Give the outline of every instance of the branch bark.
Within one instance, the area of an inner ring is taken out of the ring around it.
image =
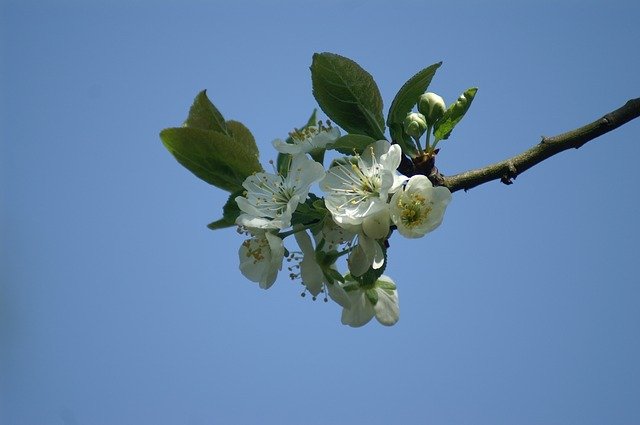
[[[452,192],[460,190],[467,190],[487,182],[499,179],[506,184],[511,184],[513,179],[535,165],[562,151],[572,148],[579,148],[588,142],[615,129],[640,116],[640,97],[628,101],[625,105],[605,115],[596,121],[574,130],[552,137],[543,137],[540,143],[524,152],[506,160],[481,168],[475,169],[451,176],[432,176],[439,184],[448,188]]]

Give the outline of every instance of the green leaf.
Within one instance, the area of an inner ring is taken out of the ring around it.
[[[320,199],[315,195],[311,192],[305,202],[299,204],[292,215],[291,226],[300,225],[306,226],[313,223],[321,223],[328,214],[328,210],[325,208],[318,208],[315,203]]]
[[[378,87],[370,74],[353,61],[340,55],[329,53],[316,53],[313,57],[311,68],[313,93],[319,105],[329,118],[349,133],[364,134],[372,137],[377,140],[384,139],[385,126],[382,111],[383,103]]]
[[[378,300],[378,294],[376,290],[372,288],[365,290],[365,294],[370,303],[374,306],[377,304]]]
[[[212,230],[235,226],[237,217],[240,215],[241,211],[238,206],[235,200],[236,196],[242,196],[243,192],[241,190],[230,195],[228,199],[223,208],[223,216],[222,218],[207,225],[208,228]]]
[[[434,125],[434,135],[436,141],[448,139],[453,129],[460,121],[464,116],[468,110],[477,92],[477,88],[469,88],[447,109],[441,119]]]
[[[239,144],[231,137],[215,131],[208,131],[195,128],[181,127],[183,128],[169,128],[162,131],[159,136],[165,146],[184,167],[203,180],[215,186],[233,193],[242,190],[242,184],[249,175],[263,170],[257,159],[246,147]]]
[[[403,85],[395,96],[388,113],[387,122],[392,140],[400,145],[404,153],[410,156],[415,156],[417,152],[411,139],[404,131],[403,122],[407,115],[417,103],[418,99],[427,89],[438,68],[442,65],[442,62],[438,62],[418,72]]]
[[[204,130],[211,130],[220,132],[226,135],[231,135],[228,130],[227,125],[222,115],[219,111],[208,98],[206,94],[206,90],[202,90],[196,97],[190,109],[188,117],[184,124],[185,127],[198,128]]]
[[[375,140],[369,136],[357,134],[348,134],[339,138],[332,144],[326,147],[329,149],[337,150],[339,152],[346,155],[362,154],[362,153],[366,147],[375,142]]]
[[[230,135],[236,140],[236,142],[243,146],[250,152],[254,155],[256,159],[259,158],[259,151],[255,141],[255,139],[251,132],[245,125],[238,121],[230,120],[225,122]]]
[[[278,153],[276,164],[277,173],[286,178],[292,159],[292,155],[282,153]]]
[[[318,109],[314,108],[312,113],[306,124],[303,128],[305,128],[318,125],[317,110]]]

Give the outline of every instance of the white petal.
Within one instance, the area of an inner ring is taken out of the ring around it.
[[[309,235],[306,230],[302,230],[294,233],[294,236],[298,245],[301,249],[304,255],[314,255],[315,252]]]
[[[240,210],[249,215],[257,217],[263,217],[263,212],[250,203],[247,198],[241,196],[237,196],[235,200]]]
[[[365,296],[364,292],[359,289],[353,291],[347,292],[347,294],[351,304],[350,308],[343,308],[341,320],[343,324],[353,327],[359,327],[364,325],[372,319],[375,314],[373,307]]]
[[[438,186],[433,188],[433,199],[434,203],[438,203],[442,204],[446,207],[450,202],[452,198],[452,195],[448,188],[442,186]]]
[[[381,268],[384,263],[384,254],[379,242],[361,233],[358,238],[359,242],[359,246],[363,249],[366,257],[367,264],[375,269]]]
[[[245,241],[240,247],[238,252],[240,264],[239,266],[240,270],[244,276],[248,279],[253,282],[260,282],[263,273],[263,269],[265,266],[263,262],[260,262],[253,259],[249,251],[252,246],[252,242]]]
[[[325,171],[323,166],[317,162],[308,158],[304,153],[293,157],[290,169],[286,179],[287,184],[295,188],[295,194],[299,195],[302,200],[306,199],[311,184],[322,179],[325,175]]]
[[[433,187],[428,190],[431,206],[431,210],[426,221],[420,230],[425,234],[431,232],[441,225],[447,206],[451,199],[451,193],[446,187]]]
[[[260,288],[267,289],[272,286],[276,279],[278,273],[282,267],[282,262],[284,258],[284,247],[282,239],[279,237],[270,233],[266,233],[266,238],[268,242],[270,250],[270,260],[269,265],[260,283]]]
[[[405,191],[408,192],[415,190],[424,190],[433,187],[433,185],[427,177],[423,175],[414,175],[409,179],[405,188]]]
[[[375,288],[378,294],[378,300],[376,304],[373,308],[377,319],[380,323],[386,326],[393,326],[399,319],[399,308],[397,290],[387,290],[379,288]]]
[[[397,173],[394,176],[394,180],[393,184],[389,190],[389,194],[391,194],[396,193],[409,178],[401,174]]]
[[[388,204],[385,204],[385,207],[378,212],[365,218],[363,221],[362,226],[363,232],[369,237],[375,239],[380,239],[387,236],[389,232],[390,220],[390,214]]]
[[[350,273],[354,276],[361,276],[370,268],[371,264],[371,260],[367,256],[362,246],[359,244],[353,248],[348,258],[348,266]]]
[[[306,231],[296,232],[294,235],[296,240],[304,255],[303,259],[300,264],[300,270],[303,283],[312,295],[316,296],[322,291],[324,284],[324,275],[320,267],[315,258],[315,252],[309,236]]]
[[[334,284],[328,284],[327,287],[328,293],[331,299],[341,306],[345,308],[350,308],[351,302],[346,291],[342,287],[340,283],[336,281]]]
[[[260,217],[256,217],[252,215],[246,214],[241,214],[236,220],[236,224],[244,226],[248,228],[259,229],[279,229],[282,227],[278,227],[279,222],[274,223],[273,220]]]
[[[390,145],[385,141],[388,145],[387,152],[380,156],[380,163],[386,170],[395,171],[400,164],[402,155],[400,146],[396,144],[394,145]]]
[[[377,270],[377,269],[381,268],[384,264],[384,253],[379,243],[375,243],[374,247],[375,247],[374,255],[373,257],[372,264],[372,268]]]
[[[300,270],[303,283],[312,295],[315,296],[322,292],[324,285],[324,276],[320,267],[313,257],[305,255],[300,264]]]
[[[380,198],[386,202],[388,195],[392,189],[396,181],[395,172],[388,170],[383,170],[379,173],[380,183],[380,188],[379,190],[380,194]]]
[[[324,150],[329,143],[333,143],[336,139],[340,137],[340,132],[337,127],[333,127],[327,131],[322,131],[312,138],[310,145],[315,149],[319,148]]]
[[[287,142],[280,139],[277,139],[272,142],[273,147],[279,152],[285,154],[290,154],[295,155],[303,152],[300,146],[296,144],[287,143]]]
[[[278,236],[271,233],[266,233],[265,235],[270,247],[271,251],[273,257],[281,260],[284,256],[284,247],[283,240]]]

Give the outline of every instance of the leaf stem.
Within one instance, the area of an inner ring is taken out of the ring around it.
[[[292,228],[292,230],[278,233],[277,236],[283,239],[289,236],[299,232],[302,231],[309,229],[319,222],[317,220],[310,223],[303,225],[297,225]]]
[[[426,135],[425,150],[427,150],[427,152],[433,152],[433,148],[435,148],[435,144],[433,147],[430,147],[430,139],[433,127],[434,126],[428,125],[427,128]]]
[[[412,138],[414,141],[419,152],[420,156],[422,156],[424,152],[422,149],[419,139],[419,137],[412,137]],[[427,147],[428,149],[428,145],[427,143]]]
[[[342,251],[337,253],[335,257],[336,259],[349,253],[354,249],[354,247],[350,247]]]

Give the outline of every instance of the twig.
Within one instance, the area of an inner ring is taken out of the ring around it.
[[[540,143],[526,151],[509,159],[484,167],[451,176],[437,176],[438,182],[453,192],[463,189],[467,190],[487,182],[499,179],[506,184],[511,184],[513,179],[535,165],[562,151],[572,148],[579,148],[586,143],[623,125],[640,116],[640,97],[628,101],[624,106],[583,127],[552,137],[544,137]]]

